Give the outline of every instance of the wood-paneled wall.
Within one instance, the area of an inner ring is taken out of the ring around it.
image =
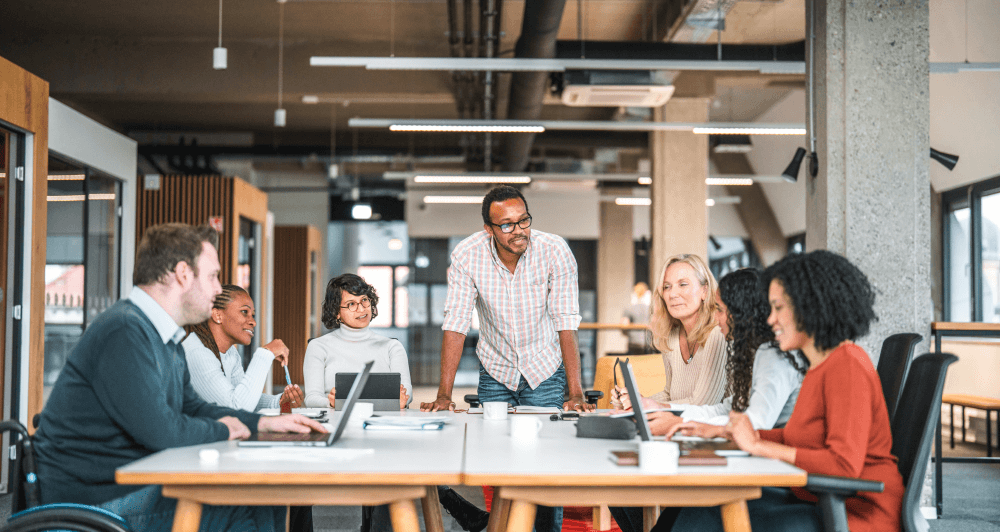
[[[220,278],[223,284],[235,284],[237,280],[238,246],[240,218],[248,218],[266,229],[267,195],[239,178],[215,175],[193,176],[169,175],[160,177],[159,189],[146,188],[147,183],[141,183],[137,201],[136,226],[136,244],[140,241],[146,229],[157,224],[176,222],[198,225],[208,223],[210,217],[222,216],[224,229],[220,235],[218,252],[221,266]],[[259,330],[265,330],[267,308],[266,290],[261,289],[261,294],[255,302]],[[262,260],[253,283],[262,288],[266,275],[267,260]],[[261,258],[267,258],[266,236],[257,243]]]
[[[28,366],[28,421],[41,410],[43,402],[44,328],[44,273],[46,258],[47,216],[48,128],[48,113],[49,83],[0,57],[0,120],[33,135],[33,143],[31,155],[33,196],[25,198],[25,207],[31,209],[30,232],[30,262],[31,278],[29,286],[24,286],[24,299],[30,303],[26,317],[28,324],[21,342],[28,342],[29,355],[27,361],[22,361],[22,367]],[[0,358],[0,375],[3,374],[2,356]],[[8,268],[8,275],[14,274],[14,268]],[[6,257],[8,264],[12,263],[12,257]],[[0,410],[4,406],[0,395]]]
[[[314,226],[279,226],[275,228],[274,261],[274,336],[284,341],[290,352],[288,369],[293,382],[301,386],[304,382],[303,367],[304,354],[308,340],[318,335],[320,330],[311,319],[314,311],[321,316],[323,292],[327,281],[321,277],[323,271],[320,233]],[[285,384],[283,373],[277,368],[274,374],[273,384],[281,387]],[[311,263],[314,252],[316,258],[315,269]]]

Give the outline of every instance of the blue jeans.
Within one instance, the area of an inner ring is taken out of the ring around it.
[[[135,492],[99,505],[100,507],[116,513],[123,518],[134,532],[169,532],[172,528],[177,500],[161,496],[161,486],[148,486]],[[200,532],[228,531],[243,532],[277,532],[285,530],[285,507],[259,506],[221,506],[203,505]]]
[[[506,402],[514,406],[524,405],[529,406],[562,407],[565,401],[566,385],[566,376],[564,367],[561,363],[556,371],[547,379],[539,384],[535,389],[531,389],[522,375],[516,391],[512,391],[491,376],[481,366],[477,393],[481,403],[495,401]],[[563,514],[563,507],[554,507],[538,506],[534,526],[535,532],[560,532],[562,528]]]
[[[761,498],[747,501],[750,521],[752,530],[763,530],[779,532],[818,532],[823,530],[819,507],[815,504],[799,500],[786,488],[763,487]],[[723,527],[719,507],[701,507],[699,508],[684,508],[679,514],[673,528],[673,532],[723,532]]]

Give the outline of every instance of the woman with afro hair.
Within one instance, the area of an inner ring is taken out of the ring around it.
[[[732,412],[724,434],[751,455],[783,460],[812,474],[846,476],[883,482],[886,488],[880,493],[863,492],[847,500],[848,523],[852,532],[900,531],[901,502],[904,490],[895,457],[890,453],[892,442],[888,415],[878,375],[867,353],[852,341],[867,334],[873,320],[875,293],[866,276],[845,258],[832,252],[822,250],[786,257],[766,270],[763,276],[771,309],[768,322],[782,351],[800,350],[810,364],[802,383],[796,407],[784,428],[756,431],[747,414]],[[764,488],[760,499],[747,501],[751,525],[754,530],[799,531],[823,530],[815,497],[802,489]],[[673,527],[674,532],[723,530],[720,513],[716,508],[684,508]]]

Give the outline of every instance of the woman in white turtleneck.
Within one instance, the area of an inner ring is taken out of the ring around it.
[[[333,331],[308,343],[304,359],[305,402],[307,407],[326,408],[333,407],[335,396],[335,374],[340,373],[356,373],[362,370],[366,361],[375,360],[372,372],[399,372],[401,377],[400,396],[400,408],[406,408],[412,395],[412,388],[406,352],[398,340],[384,337],[374,333],[368,326],[377,313],[378,297],[373,287],[362,278],[354,274],[344,274],[331,279],[327,287],[322,316],[324,325]]]

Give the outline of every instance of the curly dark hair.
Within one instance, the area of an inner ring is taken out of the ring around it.
[[[741,269],[724,276],[719,282],[719,292],[720,298],[727,308],[729,333],[727,337],[728,358],[726,364],[727,380],[726,395],[732,397],[732,410],[739,412],[745,411],[748,405],[751,387],[753,366],[757,349],[765,343],[777,348],[773,333],[767,322],[770,309],[767,296],[760,279],[760,272],[753,269]],[[799,365],[794,354],[782,352],[787,361],[803,375],[807,367]]]
[[[322,308],[322,321],[327,329],[337,329],[342,325],[338,317],[341,308],[342,292],[346,291],[354,296],[367,296],[371,302],[371,318],[374,319],[378,314],[377,308],[378,298],[375,288],[367,283],[363,278],[355,274],[347,273],[331,279],[328,284]]]
[[[818,349],[829,350],[848,340],[854,340],[867,334],[871,323],[878,319],[874,311],[875,291],[865,274],[847,259],[839,254],[824,250],[817,250],[808,253],[789,255],[766,269],[762,277],[763,286],[769,286],[772,280],[779,282],[791,301],[797,328],[812,338]]]
[[[490,209],[493,203],[501,202],[512,199],[520,199],[524,204],[526,213],[528,210],[528,205],[522,193],[516,188],[506,185],[501,185],[493,188],[485,195],[482,205],[482,217],[485,224],[489,225],[493,223],[490,217]]]
[[[221,361],[219,349],[209,325],[210,318],[200,323],[183,326],[188,335],[195,334],[208,349]],[[213,309],[225,310],[229,305],[237,294],[249,295],[246,290],[237,285],[226,284],[222,286],[222,292],[215,297],[213,301]]]

